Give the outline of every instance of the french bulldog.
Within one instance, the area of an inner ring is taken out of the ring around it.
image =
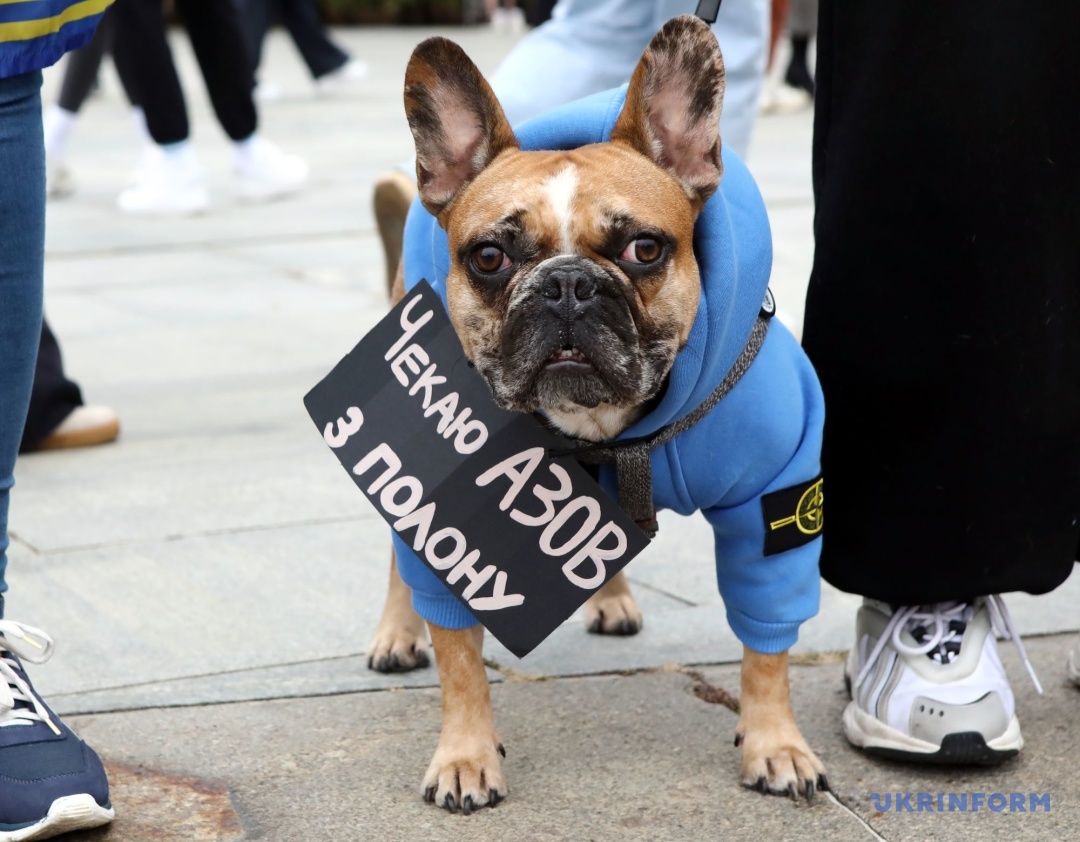
[[[522,151],[489,85],[459,46],[444,38],[427,39],[414,50],[405,77],[405,109],[415,142],[419,199],[447,234],[449,259],[444,291],[451,320],[467,357],[486,380],[498,405],[514,410],[541,413],[554,428],[575,439],[595,442],[611,440],[648,414],[662,396],[677,356],[689,341],[703,290],[694,244],[695,222],[724,174],[718,125],[726,82],[721,52],[709,26],[685,15],[667,22],[637,64],[609,140],[565,151]],[[482,653],[482,626],[452,629],[428,622],[442,689],[442,734],[421,788],[426,801],[467,813],[498,803],[508,792]],[[746,646],[742,665],[741,708],[734,744],[742,746],[742,783],[765,792],[812,798],[816,789],[827,788],[824,767],[798,731],[790,704],[787,651],[763,653]],[[393,560],[387,604],[370,652],[370,666],[387,672],[427,666],[425,623],[410,604],[410,591]],[[642,627],[642,615],[621,572],[594,594],[584,607],[587,628],[598,633],[633,634]],[[393,300],[404,297],[404,274],[399,268]],[[816,606],[816,553],[808,569]]]

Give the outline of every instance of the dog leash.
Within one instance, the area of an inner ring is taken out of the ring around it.
[[[646,436],[598,443],[571,439],[572,447],[548,450],[551,457],[571,456],[586,466],[615,463],[619,504],[651,540],[658,533],[658,524],[652,490],[651,451],[667,443],[699,422],[733,389],[753,363],[764,341],[771,319],[775,312],[775,304],[771,292],[767,290],[765,298],[748,340],[738,357],[716,389],[690,413]]]
[[[716,22],[720,6],[721,6],[721,0],[700,0],[696,8],[695,15],[700,18],[711,24]]]

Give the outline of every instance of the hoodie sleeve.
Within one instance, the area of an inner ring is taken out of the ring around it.
[[[820,596],[819,558],[822,536],[793,533],[798,545],[778,552],[774,535],[767,552],[766,540],[771,524],[781,519],[763,508],[763,497],[794,488],[794,502],[782,495],[769,499],[770,507],[779,499],[783,514],[795,515],[799,492],[819,477],[824,410],[824,400],[815,373],[793,336],[780,323],[773,323],[759,355],[743,379],[704,421],[696,427],[676,452],[686,491],[714,529],[718,583],[732,630],[745,645],[758,652],[775,654],[795,644],[800,624],[817,613]]]

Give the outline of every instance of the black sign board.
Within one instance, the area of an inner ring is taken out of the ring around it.
[[[308,412],[341,463],[384,519],[494,636],[519,657],[526,655],[646,546],[648,538],[576,461],[568,457],[550,458],[548,452],[566,445],[531,416],[498,408],[484,379],[469,365],[440,299],[426,282],[419,283],[304,399]]]

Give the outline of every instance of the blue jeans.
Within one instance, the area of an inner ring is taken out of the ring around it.
[[[0,617],[2,612],[5,581],[9,495],[13,482],[13,472],[30,398],[42,322],[45,222],[45,167],[41,115],[41,72],[0,79]]]
[[[666,20],[681,14],[694,13],[695,0],[559,0],[550,19],[519,42],[489,80],[512,126],[554,107],[626,83],[647,45]],[[765,72],[770,20],[768,0],[724,0],[714,29],[725,61],[726,89],[721,125],[722,141],[744,159],[747,153]]]

